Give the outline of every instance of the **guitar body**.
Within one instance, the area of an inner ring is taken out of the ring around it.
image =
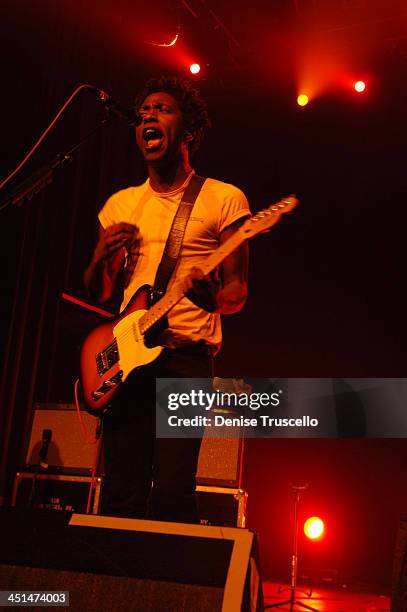
[[[150,307],[151,288],[146,284],[138,290],[120,316],[95,328],[87,337],[82,347],[80,363],[82,388],[84,401],[90,410],[96,412],[106,409],[118,389],[132,371],[155,360],[163,350],[161,346],[150,348],[146,347],[144,335],[140,333],[138,322]]]

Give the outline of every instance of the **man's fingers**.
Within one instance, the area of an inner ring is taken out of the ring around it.
[[[123,232],[132,234],[133,233],[138,233],[138,227],[132,224],[123,222],[121,223],[115,224],[108,227],[106,231],[111,231],[109,232],[114,233]]]
[[[106,244],[109,250],[116,249],[125,246],[130,249],[134,245],[139,244],[140,240],[139,234],[137,229],[132,225],[132,230],[126,229],[114,229],[106,233],[104,237]]]
[[[120,223],[107,228],[105,234],[106,240],[115,241],[126,240],[132,241],[139,238],[139,230],[136,226],[129,224],[124,223]]]
[[[186,293],[193,288],[193,284],[191,276],[189,276],[185,278],[183,285],[183,289],[184,293]]]
[[[204,274],[200,268],[196,267],[192,267],[191,270],[190,276],[194,279],[201,280],[204,278]]]
[[[112,235],[108,235],[105,237],[105,241],[109,244],[116,244],[123,243],[132,244],[139,241],[139,240],[140,239],[133,235],[124,234],[122,233],[118,233],[120,234]]]

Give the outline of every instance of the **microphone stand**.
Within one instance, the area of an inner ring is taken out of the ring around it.
[[[0,212],[4,209],[10,206],[21,206],[25,201],[29,201],[37,194],[42,191],[45,187],[53,182],[55,172],[60,168],[65,166],[73,161],[73,153],[79,149],[98,131],[110,123],[112,116],[109,112],[109,116],[104,118],[98,126],[88,134],[67,152],[61,152],[49,163],[42,166],[12,188],[8,192],[5,200],[0,203]]]
[[[47,457],[49,444],[52,438],[52,430],[44,429],[42,436],[42,445],[39,451],[38,458],[35,469],[32,479],[31,488],[27,505],[29,509],[32,506],[35,494],[38,474],[39,474],[40,468],[48,469],[48,464],[46,463]]]
[[[284,606],[289,603],[291,612],[294,610],[294,606],[299,606],[305,609],[310,610],[313,612],[318,612],[317,609],[302,602],[296,598],[298,564],[298,510],[300,495],[300,491],[306,489],[309,485],[301,486],[292,485],[292,489],[295,491],[294,512],[294,529],[293,544],[291,568],[290,599],[285,600],[277,603],[264,606],[265,609],[274,608]]]

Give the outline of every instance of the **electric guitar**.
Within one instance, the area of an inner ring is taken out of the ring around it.
[[[95,328],[87,337],[82,346],[80,363],[82,388],[84,402],[91,411],[102,411],[108,406],[121,385],[133,370],[150,363],[156,359],[164,348],[160,346],[148,347],[145,343],[145,336],[183,297],[183,279],[177,279],[163,297],[151,306],[151,286],[145,285],[139,288],[124,310],[118,317]],[[206,276],[211,272],[230,254],[245,241],[270,228],[277,223],[283,214],[291,211],[299,202],[293,195],[251,216],[215,251],[199,266]]]

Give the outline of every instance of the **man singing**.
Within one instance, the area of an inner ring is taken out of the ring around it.
[[[105,480],[102,501],[102,513],[110,515],[187,522],[198,522],[195,500],[195,479],[200,443],[200,439],[156,439],[155,434],[155,377],[211,377],[213,357],[219,349],[222,339],[220,315],[238,312],[246,301],[248,256],[246,243],[226,258],[215,275],[204,276],[199,265],[236,231],[236,227],[250,214],[246,197],[237,187],[207,177],[199,192],[186,226],[179,257],[167,288],[177,279],[184,279],[184,290],[187,295],[168,313],[166,327],[156,333],[154,341],[165,348],[158,358],[127,379],[104,420],[104,442]],[[123,309],[138,289],[146,284],[153,286],[175,214],[194,173],[189,160],[201,142],[204,130],[210,124],[205,103],[189,82],[176,78],[161,77],[149,81],[136,100],[136,107],[142,120],[136,131],[137,144],[147,164],[148,179],[141,185],[124,189],[112,195],[99,213],[99,238],[91,261],[83,277],[89,296],[102,303],[109,299],[120,279],[124,281]]]

